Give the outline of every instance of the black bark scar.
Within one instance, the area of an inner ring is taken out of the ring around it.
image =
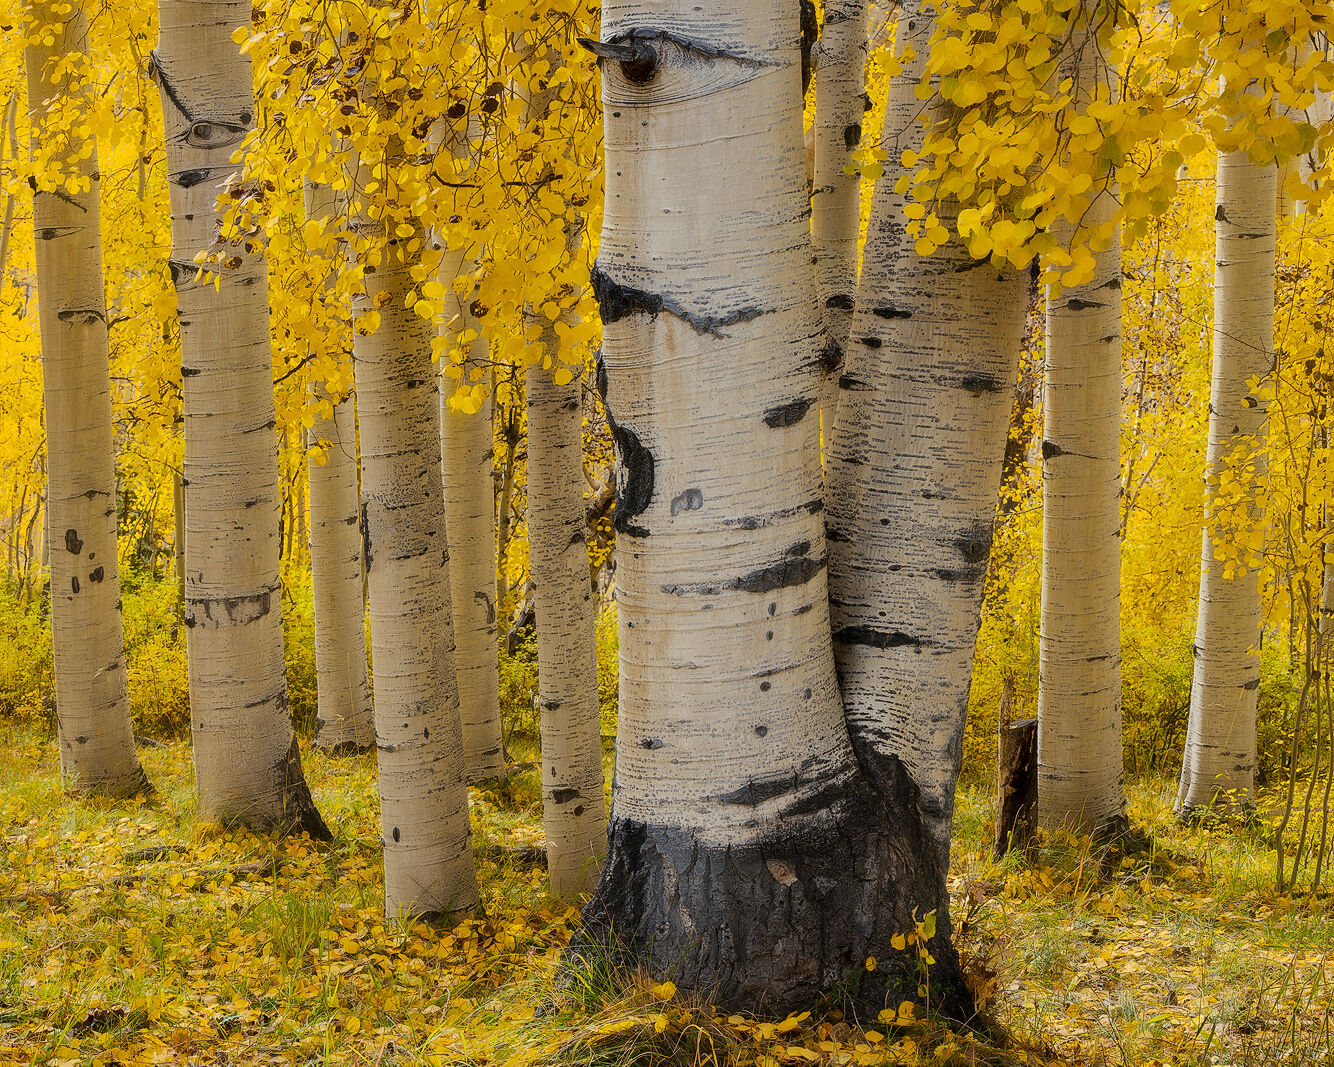
[[[702,335],[721,336],[721,328],[754,320],[766,313],[762,308],[742,307],[724,315],[705,315],[689,311],[673,297],[627,286],[613,280],[596,265],[590,279],[604,325],[612,323],[635,313],[644,313],[655,318],[659,312],[665,312],[680,320]]]

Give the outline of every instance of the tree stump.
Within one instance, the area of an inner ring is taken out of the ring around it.
[[[1035,822],[1037,795],[1037,718],[1031,718],[1010,722],[1010,712],[1013,699],[1013,679],[1006,677],[998,716],[998,784],[994,855],[999,860],[1013,846],[1023,847],[1031,837]]]

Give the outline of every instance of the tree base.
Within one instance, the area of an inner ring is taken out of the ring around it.
[[[667,978],[723,1007],[779,1017],[830,998],[854,1017],[873,1021],[878,1010],[910,999],[965,1022],[976,1014],[950,936],[947,895],[931,841],[917,813],[916,790],[897,761],[888,761],[875,787],[859,772],[817,812],[789,814],[770,835],[725,846],[705,844],[690,829],[650,824],[613,815],[601,881],[583,914],[584,929],[569,949],[576,966],[601,954],[644,966],[655,978]],[[911,943],[896,951],[891,938],[912,933],[929,912],[936,912],[936,931],[926,947],[933,963]]]
[[[352,741],[343,741],[335,743],[322,743],[317,739],[312,742],[312,747],[327,755],[337,757],[362,755],[373,750],[375,746],[373,742],[362,744]]]
[[[89,785],[72,784],[65,787],[65,792],[77,796],[101,796],[120,800],[138,798],[148,799],[156,796],[156,790],[141,766],[137,765],[131,773],[120,778],[103,780]]]

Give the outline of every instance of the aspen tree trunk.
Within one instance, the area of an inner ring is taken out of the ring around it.
[[[364,752],[374,746],[374,719],[368,675],[364,601],[354,400],[349,396],[335,403],[330,417],[317,417],[308,432],[309,445],[321,445],[323,463],[308,459],[311,522],[310,539],[318,700],[317,747],[339,752]]]
[[[498,614],[506,608],[508,590],[507,561],[510,540],[511,516],[517,448],[520,437],[518,422],[519,400],[516,387],[516,369],[509,366],[509,405],[499,404],[499,391],[493,391],[493,408],[496,420],[500,423],[501,435],[505,443],[505,451],[500,470],[501,485],[496,510],[497,552],[496,606]]]
[[[153,792],[135,752],[124,656],[117,558],[115,450],[108,369],[107,321],[102,276],[98,165],[93,140],[73,141],[48,129],[44,104],[55,95],[82,109],[87,106],[87,90],[69,70],[52,83],[57,65],[88,50],[87,23],[82,6],[56,5],[44,0],[28,7],[33,23],[53,29],[51,45],[39,33],[25,52],[34,154],[59,170],[57,188],[36,187],[33,215],[44,387],[48,493],[47,524],[61,542],[50,555],[51,621],[62,786],[68,790],[126,796]],[[88,187],[71,193],[66,178],[76,174]]]
[[[1025,316],[1026,274],[974,261],[959,242],[949,242],[930,258],[920,258],[904,228],[903,200],[889,179],[877,184],[865,254],[827,476],[830,604],[834,643],[847,718],[856,743],[903,762],[920,791],[919,807],[936,844],[941,871],[947,869],[955,787],[959,773],[972,663]],[[908,6],[900,14],[900,38],[919,52],[892,88],[884,141],[921,137],[915,130],[920,103],[913,94],[928,52],[932,22]],[[953,229],[955,207],[938,206],[942,224]]]
[[[312,385],[312,395],[333,402],[330,416],[317,415],[307,434],[307,448],[320,447],[320,460],[309,455],[307,472],[310,513],[310,540],[318,703],[316,746],[336,752],[364,752],[374,745],[374,722],[367,664],[363,562],[354,399],[349,396],[334,401],[321,385]],[[334,189],[324,184],[307,183],[305,193],[306,219],[330,218],[339,210]]]
[[[173,471],[173,528],[174,534],[173,555],[176,595],[176,618],[178,623],[183,622],[185,602],[185,494],[182,473]],[[173,628],[173,641],[177,632],[175,622]]]
[[[218,196],[236,166],[229,160],[255,121],[250,62],[230,38],[235,28],[249,24],[250,6],[243,0],[160,0],[160,43],[151,60],[164,112],[173,237],[171,271],[177,295],[183,359],[186,510],[186,621],[194,760],[202,816],[264,829],[302,829],[319,838],[329,835],[307,788],[288,711],[281,625],[278,529],[279,491],[266,272],[261,253],[236,246],[215,284],[200,277],[195,254],[211,247],[219,224]]]
[[[357,301],[353,351],[362,465],[362,492],[384,858],[386,911],[392,915],[462,912],[474,907],[479,897],[471,852],[448,571],[449,556],[441,479],[438,372],[431,359],[431,325],[403,302],[414,286],[412,268],[416,255],[399,253],[401,244],[424,240],[419,230],[405,240],[385,230],[396,225],[363,213],[352,220],[352,231],[367,242],[379,265],[364,274],[365,294]],[[360,190],[376,180],[383,189],[403,150],[392,138],[378,159],[361,159],[355,185]],[[387,118],[394,114],[391,100],[370,101]],[[366,330],[374,309],[379,309],[379,329]]]
[[[450,552],[449,574],[466,782],[476,784],[506,777],[499,695],[498,634],[496,592],[496,545],[494,525],[494,451],[490,395],[479,412],[468,414],[450,406],[449,397],[457,383],[446,377],[440,399],[440,437],[445,508]],[[445,251],[439,277],[452,301],[451,332],[456,333],[475,332],[465,373],[490,361],[481,322],[472,314],[473,293],[459,294],[454,287],[455,280],[476,268],[468,249]]]
[[[861,143],[863,114],[866,109],[865,68],[867,49],[867,0],[833,0],[826,4],[817,51],[814,180],[812,192],[812,230],[818,286],[827,336],[839,347],[831,350],[821,388],[821,417],[826,439],[832,435],[838,392],[837,383],[852,322],[857,282],[857,265],[860,212],[860,176],[846,173],[854,151]]]
[[[1048,295],[1043,442],[1043,558],[1038,710],[1038,816],[1042,825],[1112,837],[1126,829],[1121,723],[1120,568],[1121,257],[1119,231],[1108,249],[1094,252],[1094,277],[1087,283]],[[1076,71],[1079,94],[1087,100],[1095,82],[1111,82],[1114,75],[1102,62],[1083,21],[1077,32],[1088,32]],[[1114,189],[1098,192],[1082,222],[1090,232],[1106,222],[1114,209]]]
[[[689,0],[621,0],[603,6],[601,45],[607,181],[603,237],[593,281],[605,327],[598,378],[617,452],[618,599],[621,649],[620,720],[609,851],[594,900],[584,912],[590,934],[614,942],[649,968],[722,1003],[779,1012],[811,1003],[820,990],[856,979],[856,998],[877,1003],[916,987],[916,956],[893,951],[889,938],[912,927],[912,913],[944,912],[934,853],[900,763],[871,757],[860,767],[844,724],[829,637],[817,418],[822,337],[806,219],[797,5],[761,0],[705,10]],[[931,942],[939,1004],[966,1005],[946,921]]]
[[[1273,346],[1276,168],[1252,163],[1244,151],[1221,154],[1218,161],[1213,359],[1206,479],[1206,512],[1202,541],[1201,575],[1190,713],[1178,802],[1181,812],[1220,804],[1233,810],[1253,806],[1262,611],[1257,563],[1263,546],[1262,510],[1258,500],[1268,468],[1264,442],[1267,401],[1251,390],[1252,379],[1268,380],[1275,371]],[[1233,497],[1240,482],[1241,500],[1224,504],[1219,493],[1220,481],[1228,480]]]
[[[543,822],[551,890],[555,897],[569,899],[594,888],[607,844],[595,631],[595,604],[589,579],[583,495],[581,380],[577,376],[563,386],[554,383],[550,372],[537,365],[528,369],[526,380],[528,440],[528,530],[530,573],[535,586],[542,769]],[[541,341],[544,351],[555,357],[560,341],[548,320]]]
[[[587,484],[583,462],[582,376],[561,361],[560,339],[553,321],[529,304],[524,312],[529,337],[536,333],[543,360],[526,372],[528,547],[537,640],[544,833],[551,890],[557,898],[571,899],[594,888],[606,850],[606,820],[597,669],[596,608],[590,575],[583,487]],[[527,121],[541,131],[557,94],[550,77],[540,82],[527,103]],[[565,204],[565,252],[572,258],[578,254],[584,224],[574,205]],[[563,60],[551,49],[544,54],[553,75]],[[570,379],[562,385],[553,379],[557,372]]]
[[[450,550],[450,578],[466,780],[472,785],[506,777],[499,698],[498,629],[495,599],[496,575],[492,469],[494,458],[490,395],[478,412],[467,414],[449,407],[447,395],[441,394],[441,444],[444,468],[444,494]],[[452,389],[455,383],[446,379],[443,388]]]

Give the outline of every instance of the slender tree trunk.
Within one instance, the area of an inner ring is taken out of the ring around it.
[[[195,254],[211,248],[219,225],[218,196],[235,167],[230,158],[255,121],[250,62],[230,39],[235,27],[249,25],[250,8],[243,0],[161,0],[159,46],[151,60],[164,111],[173,235],[171,271],[177,294],[183,359],[186,511],[186,622],[195,771],[202,816],[264,829],[302,829],[317,837],[329,836],[306,784],[288,711],[281,620],[278,529],[279,491],[266,272],[262,255],[242,248],[231,250],[232,264],[219,268],[218,285],[201,277]]]
[[[322,385],[312,385],[312,395],[333,404],[329,417],[318,413],[307,434],[308,448],[320,447],[319,457],[307,456],[310,511],[310,543],[318,700],[316,746],[335,751],[363,752],[374,746],[374,719],[368,678],[363,563],[363,540],[361,536],[355,410],[353,397],[332,398]],[[332,187],[308,182],[305,192],[307,219],[332,217],[339,209]]]
[[[185,594],[185,495],[183,478],[181,472],[173,471],[173,528],[174,532],[173,553],[173,561],[176,591],[175,617],[177,621],[173,625],[173,640],[175,639],[176,625],[184,620]]]
[[[603,6],[602,64],[607,184],[604,232],[593,282],[605,326],[598,380],[617,451],[618,598],[621,651],[620,720],[609,852],[594,900],[584,912],[591,931],[635,954],[650,970],[725,1003],[782,1012],[841,982],[867,1002],[916,991],[916,954],[893,951],[890,937],[912,928],[912,916],[944,911],[934,854],[900,763],[871,754],[859,767],[844,721],[829,638],[817,418],[822,337],[806,219],[797,5],[761,0],[705,10],[691,2],[622,0]],[[930,942],[946,1002],[965,1002],[945,921]]]
[[[528,530],[530,573],[534,581],[541,730],[543,818],[551,893],[566,900],[593,888],[607,846],[595,631],[595,605],[589,580],[582,491],[582,426],[579,376],[562,385],[554,384],[550,373],[539,365],[528,368],[526,384],[528,435]],[[560,342],[549,325],[541,340],[546,351],[556,357]]]
[[[318,697],[318,723],[315,745],[338,752],[364,752],[374,746],[374,718],[368,676],[356,444],[354,399],[348,396],[334,403],[330,417],[317,417],[308,432],[309,444],[321,446],[321,462],[310,457],[308,472],[311,514],[310,542]]]
[[[1268,403],[1249,383],[1274,374],[1273,344],[1276,168],[1253,164],[1244,151],[1221,154],[1218,162],[1213,366],[1206,475],[1206,512],[1202,541],[1201,575],[1190,714],[1178,802],[1182,812],[1218,804],[1234,809],[1252,807],[1257,754],[1256,730],[1262,612],[1258,567],[1263,546],[1262,507],[1258,500],[1268,468],[1264,440]],[[1220,481],[1233,483],[1226,497],[1219,493]]]
[[[496,608],[498,616],[506,608],[508,590],[507,559],[510,541],[511,515],[516,467],[517,446],[520,439],[518,413],[520,401],[516,384],[516,370],[512,366],[508,368],[509,378],[508,389],[509,404],[501,403],[498,390],[493,393],[493,405],[505,445],[504,457],[501,466],[501,484],[497,506],[497,553]]]
[[[478,891],[471,853],[448,572],[449,557],[440,469],[438,372],[431,359],[431,325],[403,302],[413,288],[413,257],[401,255],[400,245],[423,239],[419,231],[405,241],[395,235],[397,221],[361,215],[352,220],[353,230],[375,252],[380,266],[364,275],[366,293],[357,301],[353,344],[357,413],[361,436],[362,483],[385,876],[386,911],[392,915],[461,912],[476,906]],[[379,158],[361,160],[356,186],[361,189],[374,179],[384,188],[403,150],[392,138]],[[392,101],[377,99],[369,102],[386,119],[394,115]],[[378,308],[379,329],[369,329]]]
[[[905,231],[901,196],[883,179],[875,195],[828,475],[831,622],[845,707],[855,742],[903,762],[919,789],[922,815],[935,840],[941,871],[947,869],[955,785],[960,771],[968,692],[1025,315],[1026,274],[974,261],[960,243],[950,241],[928,260],[919,256]],[[914,122],[920,104],[913,95],[928,48],[932,20],[905,8],[900,17],[901,37],[916,46],[921,58],[899,78],[886,119],[886,137]],[[938,206],[943,225],[952,228],[954,207]]]
[[[490,394],[479,411],[468,414],[450,405],[449,400],[456,383],[446,377],[440,405],[440,434],[444,495],[450,554],[449,572],[466,780],[472,785],[506,777],[499,695],[499,680],[494,513],[494,452]],[[471,272],[475,266],[466,249],[445,251],[440,277],[455,305],[446,311],[456,335],[473,332],[465,375],[489,362],[488,344],[482,333],[482,324],[472,313],[473,292],[458,294],[453,287],[455,278]]]
[[[1121,256],[1119,230],[1108,249],[1094,252],[1095,272],[1091,281],[1048,296],[1044,406],[1042,594],[1038,710],[1038,816],[1043,825],[1111,837],[1126,828],[1121,725],[1120,568]],[[1083,20],[1076,31],[1090,36],[1079,51],[1078,90],[1086,100],[1096,82],[1110,82],[1114,74],[1103,64]],[[1082,223],[1090,233],[1108,220],[1114,208],[1114,189],[1098,192]]]
[[[49,155],[51,171],[38,178],[33,215],[44,387],[48,497],[47,524],[63,542],[51,557],[51,601],[56,705],[62,784],[67,790],[125,796],[153,792],[135,752],[124,656],[117,558],[115,451],[108,369],[107,323],[102,276],[98,166],[91,132],[86,141],[72,140],[71,131],[56,132],[46,123],[46,99],[60,96],[63,106],[85,110],[88,90],[70,73],[59,76],[60,64],[88,51],[87,24],[83,9],[41,0],[29,6],[29,16],[44,31],[31,35],[26,57],[33,150]],[[69,179],[76,176],[85,187],[72,193]]]
[[[832,436],[842,360],[852,323],[857,281],[858,242],[860,219],[860,176],[847,173],[855,149],[861,144],[863,114],[866,109],[865,66],[868,45],[866,0],[833,0],[826,4],[817,51],[814,174],[812,197],[812,230],[818,286],[827,336],[839,347],[831,349],[821,387],[821,418],[826,438]]]

